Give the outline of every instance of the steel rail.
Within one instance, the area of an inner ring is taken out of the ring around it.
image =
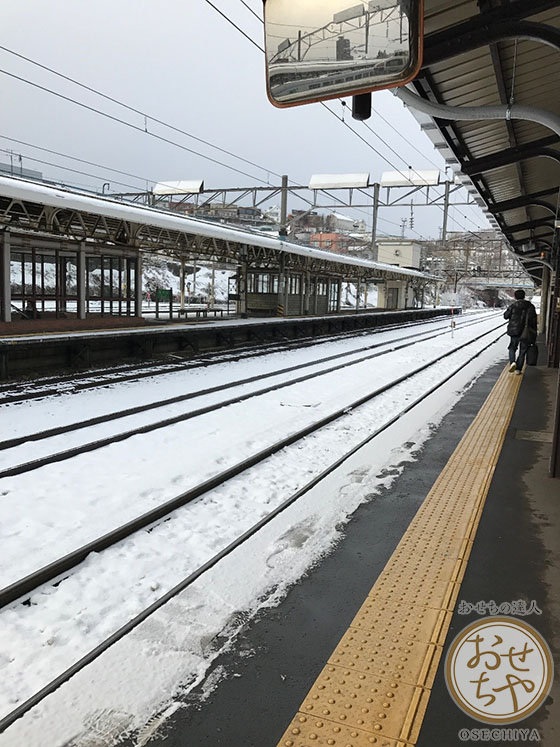
[[[132,534],[162,519],[174,511],[259,463],[281,450],[342,417],[351,411],[418,374],[461,349],[496,331],[494,328],[449,351],[363,396],[353,402],[285,437],[271,445],[168,501],[73,551],[0,590],[0,608],[5,606],[28,594],[41,585],[55,579],[78,565],[92,552],[100,552],[128,537]]]
[[[134,368],[157,367],[155,370],[133,373],[118,377],[112,376],[112,369],[70,375],[46,379],[43,383],[55,384],[80,379],[90,379],[96,376],[113,378],[102,378],[76,385],[73,389],[62,391],[55,389],[37,391],[0,397],[0,405],[11,404],[34,399],[93,388],[181,371],[227,362],[232,362],[242,359],[243,355],[229,355],[224,349],[197,355],[195,361],[203,361],[199,363],[191,361],[174,365],[167,362],[138,363]],[[439,315],[425,320],[392,324],[366,329],[300,338],[296,341],[285,338],[280,342],[262,343],[258,345],[242,345],[235,347],[236,354],[249,351],[250,357],[260,357],[276,350],[295,350],[326,342],[378,333],[392,329],[408,326],[420,326],[430,321],[438,321],[451,318],[451,315]],[[0,392],[13,390],[15,385],[11,384],[0,388]]]
[[[120,628],[36,693],[0,720],[0,734],[4,731],[72,677],[91,663],[169,601],[183,591],[207,571],[213,567],[313,488],[358,451],[437,390],[499,340],[506,333],[502,333],[457,367],[428,390],[405,406],[402,410],[356,445],[309,482],[188,576]],[[470,345],[480,338],[476,338],[457,348],[453,352]],[[428,365],[433,365],[451,353],[447,353]],[[409,374],[405,379],[415,374]]]
[[[417,338],[424,333],[419,332],[383,342],[374,343],[349,351],[336,354],[305,363],[298,364],[292,366],[203,389],[110,413],[69,424],[58,426],[33,433],[15,437],[0,442],[0,451],[15,447],[31,441],[37,441],[126,417],[170,405],[244,385],[265,379],[283,375],[301,369],[322,364],[334,360],[355,355],[363,351],[380,347],[413,338]],[[460,325],[461,329],[487,320],[466,321]],[[440,331],[423,339],[428,340],[440,335]],[[369,356],[358,361],[366,360]],[[444,327],[438,327],[439,331]]]
[[[26,473],[45,466],[67,460],[128,439],[136,435],[141,435],[174,425],[247,400],[259,396],[275,391],[352,366],[357,365],[371,359],[417,344],[417,340],[364,356],[357,360],[344,363],[274,384],[209,405],[144,425],[58,452],[27,462],[0,470],[0,479]],[[425,341],[440,336],[439,332],[421,340]],[[252,377],[253,381],[267,377],[263,376]],[[206,390],[203,394],[218,390],[215,388]],[[294,368],[303,368],[314,363],[301,365]],[[187,400],[190,395],[181,395]],[[379,342],[376,347],[384,344]],[[199,391],[195,396],[201,396]],[[59,433],[66,432],[64,428]]]

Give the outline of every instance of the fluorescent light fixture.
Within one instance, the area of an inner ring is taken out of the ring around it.
[[[153,194],[160,195],[197,194],[204,190],[204,180],[191,180],[189,181],[175,181],[161,182],[156,185],[153,190]]]
[[[420,186],[435,186],[440,184],[441,174],[439,170],[414,170],[412,169],[406,170],[404,168],[402,172],[393,171],[389,172],[383,172],[380,183],[382,187]]]
[[[308,186],[309,189],[359,188],[365,188],[369,186],[369,173],[355,173],[353,174],[317,174],[311,176]]]

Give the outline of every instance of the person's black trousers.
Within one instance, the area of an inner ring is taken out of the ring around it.
[[[516,362],[516,368],[521,371],[525,362],[527,350],[529,346],[529,343],[527,339],[522,339],[518,336],[511,336],[509,347],[508,345],[509,359],[510,363]],[[516,361],[516,352],[519,345],[519,353]]]

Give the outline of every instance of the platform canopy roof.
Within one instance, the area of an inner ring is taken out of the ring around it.
[[[369,184],[370,173],[353,173],[351,174],[316,174],[311,176],[308,185],[309,189],[355,188],[367,188]]]
[[[560,2],[556,0],[425,0],[425,27],[424,60],[421,72],[410,87],[428,101],[459,107],[506,105],[511,104],[536,107],[560,116]],[[560,136],[548,127],[526,120],[508,119],[475,121],[435,119],[425,114],[416,114],[423,128],[446,159],[446,163],[469,177],[482,201],[516,253],[527,258],[540,256],[541,251],[549,252],[552,248],[560,178]],[[540,280],[541,266],[530,270],[533,277]]]
[[[391,171],[383,172],[381,177],[380,184],[383,187],[432,186],[436,186],[440,184],[441,178],[441,174],[439,170],[421,170],[409,169],[407,174],[405,171]]]
[[[238,263],[244,260],[256,267],[278,267],[283,260],[288,268],[335,275],[348,278],[395,279],[422,281],[437,280],[435,276],[415,270],[326,251],[305,245],[296,244],[238,226],[211,222],[170,212],[17,178],[0,176],[0,226],[14,231],[16,235],[34,233],[36,240],[63,237],[72,241],[96,242],[170,254],[177,256],[207,258],[226,263]],[[23,245],[29,244],[29,237],[25,235]]]
[[[153,189],[153,193],[157,195],[175,195],[198,194],[204,189],[204,182],[201,178],[197,180],[191,180],[171,181],[161,182],[157,183]]]

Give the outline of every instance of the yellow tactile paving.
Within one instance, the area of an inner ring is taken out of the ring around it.
[[[384,640],[372,638],[372,632],[364,633],[364,631],[349,629],[341,640],[338,646],[329,658],[329,664],[355,671],[372,674],[381,677],[387,677],[399,683],[403,682],[412,685],[420,684],[425,687],[430,675],[430,667],[435,657],[439,658],[440,653],[436,644],[404,639],[400,640],[398,636],[383,636]]]
[[[320,674],[301,707],[302,713],[363,730],[371,734],[382,733],[389,738],[402,739],[401,733],[407,720],[410,704],[422,700],[422,688],[391,678],[386,678],[353,671],[347,668],[327,665]]]
[[[430,643],[441,644],[441,629],[450,613],[443,610],[390,603],[377,595],[373,594],[367,598],[351,623],[349,630],[362,631],[374,631],[379,638],[391,635],[408,640]]]
[[[412,747],[417,740],[445,639],[489,488],[522,379],[509,375],[505,369],[483,406],[455,450],[336,648],[279,743],[279,747],[312,747],[326,745],[341,747]]]
[[[381,734],[371,734],[360,729],[350,727],[322,719],[314,718],[298,714],[293,720],[280,743],[281,747],[294,747],[305,744],[314,747],[358,747],[362,745],[381,747],[411,747],[406,742],[388,738]]]

